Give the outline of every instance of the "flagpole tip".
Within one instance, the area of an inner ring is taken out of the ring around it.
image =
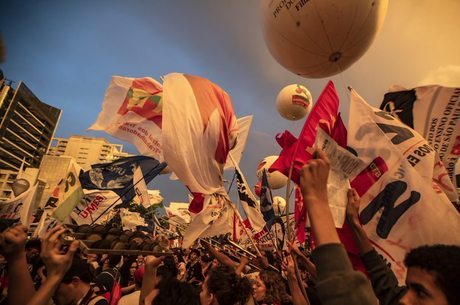
[[[347,89],[350,91],[352,91],[353,88],[351,86],[347,86]]]

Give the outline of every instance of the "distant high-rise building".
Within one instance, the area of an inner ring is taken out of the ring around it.
[[[86,170],[90,169],[92,164],[108,162],[111,162],[120,158],[129,156],[131,155],[123,151],[123,145],[110,143],[104,138],[96,138],[74,135],[67,139],[54,138],[50,148],[48,154],[52,156],[68,156],[73,157],[82,168]]]
[[[43,157],[46,153],[53,137],[61,114],[61,110],[40,101],[24,83],[20,82],[16,89],[6,82],[0,83],[0,169],[14,171],[18,171],[21,166],[38,168]]]

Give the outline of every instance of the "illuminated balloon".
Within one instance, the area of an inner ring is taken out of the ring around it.
[[[286,206],[286,202],[284,198],[280,196],[274,196],[273,199],[273,208],[275,212],[279,217],[279,215],[284,213]]]
[[[287,177],[279,171],[275,171],[271,173],[267,172],[268,183],[269,183],[271,189],[277,189],[281,188],[285,186],[287,182]],[[257,171],[257,176],[261,182],[263,170],[264,169],[268,170],[275,161],[277,160],[278,156],[272,155],[274,156],[269,156],[265,158],[259,163]]]
[[[298,120],[303,118],[311,111],[312,105],[312,97],[310,93],[307,88],[301,85],[297,84],[293,84],[285,87],[280,91],[277,97],[276,102],[277,109],[281,116],[286,119],[291,120]]]
[[[307,78],[321,78],[331,76],[347,69],[365,53],[372,43],[383,23],[388,5],[388,0],[301,0],[297,1],[281,0],[260,0],[261,6],[265,41],[272,56],[284,67],[294,73]]]

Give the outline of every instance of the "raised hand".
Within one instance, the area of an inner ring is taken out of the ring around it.
[[[350,225],[359,225],[360,223],[359,218],[359,214],[360,198],[358,194],[355,189],[350,189],[347,194],[348,198],[348,201],[346,211],[346,216],[347,220]]]
[[[9,261],[13,259],[19,258],[25,255],[25,246],[27,239],[27,227],[22,225],[18,225],[7,229],[2,235],[0,241],[0,246],[1,252]]]
[[[327,181],[329,173],[329,160],[325,153],[321,150],[316,149],[314,154],[317,158],[309,160],[307,164],[302,168],[300,178],[300,184],[303,198],[309,202],[319,200],[323,201],[327,201]]]
[[[73,241],[66,252],[61,249],[62,244],[60,238],[62,234],[67,230],[60,226],[56,226],[47,232],[42,240],[42,244],[41,257],[46,267],[47,273],[47,278],[53,277],[57,277],[62,279],[71,266],[74,254],[78,248],[80,242],[76,241]]]

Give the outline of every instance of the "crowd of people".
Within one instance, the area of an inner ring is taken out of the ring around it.
[[[0,282],[2,290],[2,304],[11,304],[102,305],[173,304],[177,305],[290,304],[298,305],[313,304],[331,305],[336,304],[424,304],[455,305],[460,303],[460,247],[456,245],[438,245],[422,246],[409,252],[405,261],[408,270],[405,286],[400,286],[390,268],[374,249],[359,221],[359,197],[354,190],[349,190],[346,216],[360,250],[366,273],[354,270],[345,250],[338,237],[329,206],[326,187],[329,170],[329,161],[323,152],[317,151],[317,158],[310,160],[301,171],[301,190],[307,209],[316,246],[312,253],[305,252],[294,243],[290,243],[286,251],[261,253],[256,259],[245,257],[235,258],[203,240],[191,249],[173,249],[160,256],[147,255],[125,256],[109,254],[88,254],[81,250],[78,239],[68,243],[65,238],[66,228],[57,226],[49,230],[41,240],[27,239],[27,227],[19,225],[6,229],[0,236],[0,248],[4,261]]]

